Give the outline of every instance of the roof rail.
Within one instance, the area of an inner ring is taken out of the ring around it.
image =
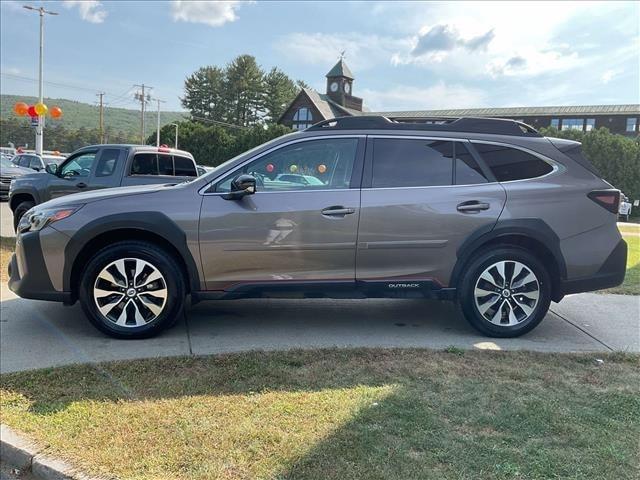
[[[362,116],[346,116],[325,120],[308,127],[306,131],[315,131],[327,129],[336,130],[374,129],[381,130],[416,130],[495,134],[517,136],[541,136],[533,127],[514,120],[506,119],[467,117],[441,117],[427,118],[405,117],[387,117],[379,115],[364,115]]]

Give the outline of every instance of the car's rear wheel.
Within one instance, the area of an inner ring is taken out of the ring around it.
[[[83,274],[79,288],[79,297],[83,310],[93,325],[104,333],[117,338],[143,338],[153,336],[174,323],[182,314],[185,298],[185,285],[180,268],[172,258],[163,250],[148,242],[131,241],[118,243],[103,249],[89,262]]]
[[[516,337],[528,332],[540,323],[549,309],[551,293],[551,285],[549,273],[538,259],[528,251],[511,247],[499,247],[479,254],[468,266],[460,287],[459,296],[460,305],[466,318],[472,326],[484,334],[493,337]]]
[[[19,203],[14,212],[13,217],[13,221],[14,231],[17,231],[20,220],[25,213],[36,205],[33,201],[24,201]]]

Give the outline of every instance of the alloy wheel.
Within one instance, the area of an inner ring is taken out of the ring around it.
[[[94,284],[93,295],[95,303],[99,311],[105,319],[121,327],[139,327],[154,321],[162,312],[167,302],[168,291],[165,279],[158,269],[147,261],[137,258],[123,258],[112,262],[102,269],[97,276]]]
[[[475,284],[474,293],[476,307],[484,319],[498,326],[513,326],[521,323],[529,318],[537,306],[540,296],[540,284],[536,276],[531,269],[521,262],[510,260],[506,260],[492,264],[482,272]]]

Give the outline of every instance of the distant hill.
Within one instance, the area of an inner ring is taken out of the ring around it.
[[[66,99],[45,98],[44,103],[50,108],[55,105],[63,109],[63,117],[59,120],[55,120],[48,117],[47,122],[59,123],[69,129],[90,128],[97,128],[99,124],[99,107],[89,104]],[[105,127],[109,127],[116,131],[138,133],[140,128],[140,111],[130,109],[105,107],[104,114]],[[16,116],[12,109],[15,103],[21,101],[32,105],[37,103],[37,98],[4,94],[0,96],[0,118],[4,119]],[[172,123],[187,118],[188,114],[184,112],[167,111],[161,113],[161,124]],[[145,113],[145,134],[150,135],[156,129],[156,111]]]

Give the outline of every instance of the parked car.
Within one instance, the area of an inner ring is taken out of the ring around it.
[[[79,300],[89,320],[100,330],[116,338],[151,337],[179,319],[188,294],[192,302],[270,296],[359,298],[368,297],[430,298],[457,300],[470,324],[485,335],[511,338],[530,331],[545,317],[551,301],[559,301],[567,294],[617,286],[624,280],[627,250],[616,225],[620,192],[607,183],[581,153],[579,142],[543,137],[529,126],[510,120],[462,118],[441,124],[409,123],[377,116],[337,118],[276,139],[226,162],[207,175],[172,186],[151,185],[105,190],[51,200],[30,210],[20,221],[16,251],[10,266],[9,287],[21,297],[74,303]],[[257,181],[258,177],[292,171],[294,164],[299,171],[317,171],[323,185]],[[416,306],[414,316],[428,316],[428,306]]]
[[[58,155],[44,154],[40,155],[33,153],[19,153],[12,158],[12,163],[21,167],[37,171],[44,171],[47,165],[50,164],[60,165],[65,160],[65,156]]]
[[[205,166],[201,165],[197,165],[197,169],[198,175],[199,176],[203,175],[213,170],[213,167]]]
[[[618,213],[619,217],[627,223],[631,214],[632,209],[632,205],[629,199],[626,195],[622,194],[621,199],[620,205]]]
[[[169,148],[129,145],[96,145],[82,148],[74,152],[60,164],[49,164],[46,169],[47,174],[24,175],[12,183],[9,202],[14,218],[14,225],[16,229],[21,217],[34,206],[54,198],[83,191],[133,185],[177,183],[197,176],[195,161],[189,152]]]
[[[23,168],[15,165],[8,159],[3,156],[0,160],[0,199],[7,200],[9,195],[10,184],[14,179],[27,174],[33,173],[32,169]]]

